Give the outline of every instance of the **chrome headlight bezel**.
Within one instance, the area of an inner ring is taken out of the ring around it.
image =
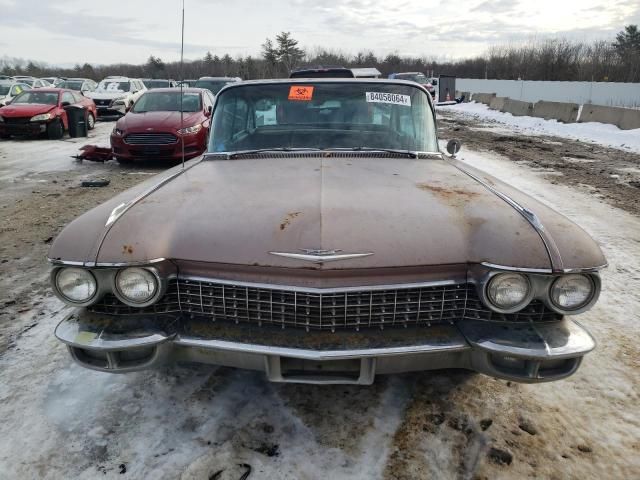
[[[547,306],[558,313],[569,315],[573,315],[581,313],[591,308],[595,303],[599,297],[601,286],[600,278],[598,275],[574,272],[555,276],[549,284],[547,295]],[[591,284],[591,291],[588,299],[576,308],[567,309],[557,304],[554,300],[553,289],[557,285],[558,281],[574,275],[578,275],[587,279]]]
[[[531,280],[527,274],[517,272],[495,271],[489,274],[487,279],[483,282],[482,295],[483,303],[493,311],[506,314],[518,312],[527,306],[533,299],[535,292]],[[502,307],[494,302],[489,292],[490,285],[499,278],[506,276],[516,276],[524,279],[527,285],[527,293],[519,303],[508,308]]]
[[[83,306],[87,306],[95,303],[100,296],[100,285],[97,278],[91,270],[79,267],[62,267],[54,270],[52,273],[52,284],[54,292],[62,301],[70,305],[82,307]],[[71,298],[64,294],[59,284],[59,278],[62,273],[71,270],[80,271],[89,275],[93,282],[94,286],[94,290],[91,296],[82,301],[78,301]]]
[[[155,269],[142,267],[143,266],[130,266],[117,270],[113,276],[112,290],[114,294],[122,303],[135,308],[143,308],[154,304],[164,293],[165,289],[165,282],[163,282]],[[126,272],[131,270],[140,270],[151,275],[154,280],[155,288],[153,295],[143,302],[139,302],[135,301],[123,294],[118,284],[119,277],[125,272]]]

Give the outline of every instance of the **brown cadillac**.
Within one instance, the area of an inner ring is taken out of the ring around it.
[[[576,371],[583,357],[596,346],[590,334],[572,318],[595,305],[600,291],[599,270],[607,264],[597,244],[579,227],[538,201],[454,158],[460,143],[449,143],[447,155],[439,150],[432,96],[420,85],[399,80],[293,79],[282,81],[245,82],[227,86],[217,96],[207,153],[125,192],[71,222],[54,241],[49,256],[53,289],[64,302],[76,307],[54,332],[80,365],[104,372],[129,372],[175,361],[198,362],[264,371],[271,381],[318,383],[372,383],[377,374],[449,368],[461,368],[525,383],[563,379]]]

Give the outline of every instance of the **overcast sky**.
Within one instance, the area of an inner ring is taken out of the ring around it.
[[[482,53],[491,45],[523,42],[554,36],[562,36],[584,40],[610,38],[627,23],[640,24],[640,0],[337,0],[186,0],[185,58],[202,57],[208,50],[215,54],[258,55],[266,37],[274,37],[279,31],[290,31],[303,48],[312,49],[319,46],[349,53],[371,50],[380,55],[396,52],[400,54],[444,58],[460,58]],[[181,0],[54,0],[0,0],[0,56],[28,58],[53,64],[143,62],[152,54],[168,61],[179,58]]]

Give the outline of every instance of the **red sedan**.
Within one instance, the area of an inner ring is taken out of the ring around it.
[[[180,90],[173,88],[163,88],[148,91],[141,96],[127,114],[118,120],[111,135],[111,144],[114,156],[121,163],[130,162],[136,159],[167,159],[178,160],[182,158],[182,144],[184,140],[185,158],[192,158],[201,154],[205,151],[209,132],[214,96],[206,89],[184,88],[182,103]]]
[[[75,106],[82,106],[88,110],[87,125],[88,129],[93,129],[97,115],[95,103],[90,99],[77,92],[68,89],[50,88],[41,88],[24,91],[13,99],[9,105],[0,108],[0,138],[8,138],[13,135],[28,136],[34,136],[46,133],[49,139],[59,139],[63,137],[65,131],[69,128],[66,107]]]

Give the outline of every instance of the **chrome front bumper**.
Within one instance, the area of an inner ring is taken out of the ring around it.
[[[187,320],[177,316],[158,322],[158,317],[117,319],[80,310],[70,315],[57,326],[55,333],[58,339],[67,345],[74,360],[84,367],[107,372],[122,373],[152,368],[165,363],[185,361],[264,371],[270,381],[327,384],[372,384],[376,375],[449,368],[463,368],[500,378],[529,383],[558,380],[573,374],[579,366],[583,356],[595,348],[595,342],[589,333],[577,323],[566,318],[560,322],[541,324],[510,324],[466,320],[451,324],[428,327],[352,332],[308,332],[292,329],[268,328]]]

